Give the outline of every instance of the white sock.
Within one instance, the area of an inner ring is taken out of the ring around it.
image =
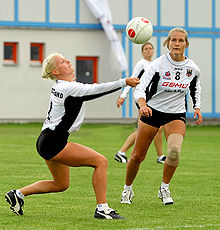
[[[121,151],[118,151],[119,154],[125,156],[126,156],[126,153]]]
[[[128,186],[125,184],[124,187],[124,189],[129,190],[131,191],[132,189],[132,185]]]
[[[16,190],[16,194],[19,198],[24,199],[25,196],[22,194],[20,190]]]
[[[161,188],[169,188],[169,183],[167,184],[163,182],[161,184]]]
[[[108,204],[109,203],[106,203],[102,204],[97,204],[97,207],[98,211],[102,211],[109,207]]]

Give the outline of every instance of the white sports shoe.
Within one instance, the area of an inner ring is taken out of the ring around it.
[[[166,156],[161,157],[163,158],[157,157],[157,163],[161,163],[164,164],[166,159]]]
[[[131,190],[124,189],[122,193],[121,202],[121,203],[125,203],[130,204],[132,203],[132,199],[134,196],[134,192]]]
[[[106,209],[102,211],[98,211],[97,207],[94,214],[95,219],[96,218],[101,219],[125,219],[125,218],[121,216],[114,210],[110,208],[106,208]]]
[[[162,204],[167,205],[173,204],[173,199],[171,198],[169,188],[161,188],[160,186],[158,193],[158,197],[162,200]]]
[[[123,155],[118,152],[117,152],[114,157],[115,160],[121,163],[127,163],[127,159],[126,155]]]

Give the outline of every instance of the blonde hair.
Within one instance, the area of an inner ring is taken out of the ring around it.
[[[50,78],[50,79],[54,80],[57,78],[53,75],[52,70],[56,68],[56,64],[55,59],[56,56],[62,56],[62,55],[58,53],[54,53],[52,54],[51,54],[46,58],[45,59],[43,62],[42,66],[42,70],[41,77],[46,79]]]
[[[186,46],[187,48],[189,45],[188,38],[188,34],[186,30],[180,27],[176,27],[172,29],[169,31],[169,33],[167,39],[164,41],[163,46],[166,46],[169,50],[169,44],[171,37],[174,32],[181,32],[185,34]]]

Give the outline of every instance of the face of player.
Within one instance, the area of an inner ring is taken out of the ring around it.
[[[55,57],[56,68],[53,70],[54,72],[53,74],[59,79],[64,80],[71,81],[75,80],[75,75],[74,70],[75,70],[70,61],[64,57],[59,55]]]
[[[146,44],[143,49],[142,53],[144,58],[145,59],[149,61],[151,61],[154,51],[153,47],[149,44]]]
[[[182,61],[185,59],[184,52],[186,47],[187,49],[187,44],[185,36],[186,35],[182,32],[177,31],[172,34],[169,42],[169,46],[170,54],[173,60],[178,61]]]

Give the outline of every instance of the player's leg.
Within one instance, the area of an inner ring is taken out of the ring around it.
[[[164,126],[165,135],[167,140],[167,158],[164,164],[163,173],[162,183],[158,193],[158,197],[162,199],[162,203],[166,205],[168,204],[172,204],[174,200],[170,197],[169,184],[178,166],[180,158],[180,153],[183,140],[183,139],[185,135],[185,124],[183,121],[179,120],[175,120],[170,122]]]
[[[161,126],[158,131],[154,138],[154,144],[157,154],[157,163],[164,163],[166,158],[166,157],[163,153],[162,135],[163,126]]]
[[[118,161],[119,162],[123,163],[127,163],[127,158],[126,153],[130,147],[134,144],[136,136],[136,131],[134,131],[134,132],[130,134],[124,143],[121,149],[115,154],[114,159]]]
[[[69,167],[58,162],[57,162],[50,160],[45,160],[48,167],[53,177],[53,180],[44,180],[36,182],[23,188],[19,189],[22,193],[25,196],[29,196],[27,195],[46,193],[57,192],[61,192],[66,190],[69,186]]]
[[[74,143],[68,143],[62,151],[51,159],[46,162],[53,176],[54,181],[40,181],[33,184],[19,190],[25,195],[48,192],[56,192],[64,190],[69,186],[69,170],[67,173],[67,169],[71,166],[73,167],[88,166],[93,167],[94,169],[92,180],[97,202],[100,206],[100,210],[96,209],[95,216],[96,218],[113,219],[119,219],[124,218],[117,214],[114,210],[108,207],[106,200],[107,178],[107,159],[102,155],[87,147]]]
[[[152,126],[144,123],[141,121],[139,121],[138,126],[137,135],[134,148],[132,152],[131,156],[128,162],[127,168],[126,181],[126,185],[131,185],[133,182],[139,169],[139,167],[141,163],[145,158],[149,147],[154,137],[158,130],[158,128]]]
[[[92,178],[92,182],[97,202],[97,207],[94,214],[94,217],[100,219],[125,219],[119,215],[114,209],[109,208],[106,198],[107,182],[107,172],[108,162],[106,158],[92,149],[79,144],[73,143],[68,143],[64,150],[62,151],[51,160],[59,162],[66,165],[76,167],[85,166],[94,167],[94,172]]]
[[[46,162],[54,180],[47,180],[39,181],[18,190],[16,190],[21,192],[21,197],[19,198],[25,198],[23,196],[27,196],[33,194],[45,193],[54,192],[58,192],[63,191],[68,188],[69,184],[69,166],[91,166],[95,168],[93,176],[93,184],[97,200],[97,202],[102,203],[106,203],[107,174],[107,159],[93,150],[84,146],[78,144],[72,143],[67,143],[64,149],[58,154],[49,160],[46,160]]]
[[[160,127],[157,133],[154,138],[154,144],[157,154],[157,156],[161,156],[163,155],[162,142],[162,129],[164,128]]]
[[[132,201],[133,193],[132,188],[132,184],[139,170],[140,165],[141,163],[145,158],[149,147],[158,129],[158,128],[149,125],[144,123],[141,121],[139,121],[138,126],[137,135],[134,148],[133,150],[130,158],[127,165],[126,179],[124,189],[122,193],[121,202],[122,203],[126,203],[130,204]]]
[[[122,152],[127,152],[130,147],[134,144],[136,137],[136,129],[134,132],[130,134],[124,143],[121,149],[119,150]]]
[[[108,163],[106,158],[92,149],[82,145],[75,143],[68,143],[64,149],[61,152],[51,159],[53,161],[61,163],[65,165],[75,167],[86,166],[93,167],[94,171],[92,179],[93,186],[95,191],[96,197],[98,203],[105,203],[106,201],[107,178],[107,169]]]
[[[114,159],[122,163],[127,163],[127,158],[126,153],[134,143],[136,138],[137,132],[137,130],[134,131],[134,132],[130,134],[119,151],[115,154]],[[139,111],[138,114],[138,120],[139,120],[141,115]]]
[[[163,181],[169,183],[179,163],[180,157],[180,153],[183,140],[183,139],[185,135],[185,128],[186,126],[184,122],[180,120],[175,120],[165,125],[164,128],[167,141],[167,160],[165,161],[164,168],[164,172]]]
[[[60,162],[65,165],[74,167],[87,166],[95,168],[92,177],[92,182],[95,193],[97,203],[97,207],[95,211],[94,217],[101,219],[125,219],[117,214],[115,210],[109,208],[106,198],[107,182],[107,172],[108,162],[106,158],[92,149],[82,145],[74,143],[68,143],[63,151],[62,151],[52,159],[53,161]]]
[[[24,197],[29,195],[36,194],[47,193],[56,192],[60,192],[66,190],[69,186],[69,167],[64,165],[57,162],[50,161],[46,160],[47,165],[51,172],[54,180],[43,180],[39,181],[27,186],[16,190],[12,190],[8,192],[5,196],[7,202],[11,205],[11,211],[18,215],[23,215],[22,207],[24,204],[24,200],[23,202]]]

